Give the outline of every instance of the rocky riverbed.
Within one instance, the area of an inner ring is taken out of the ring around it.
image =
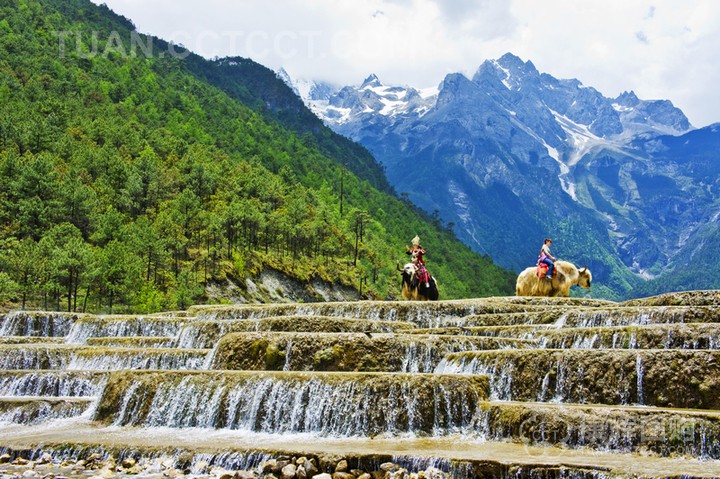
[[[60,460],[47,453],[34,460],[29,460],[22,457],[13,458],[11,454],[5,453],[0,458],[0,479],[104,479],[136,477],[141,478],[151,478],[234,479],[447,479],[449,474],[433,467],[417,472],[409,472],[398,464],[387,462],[379,464],[377,468],[367,469],[351,468],[349,461],[345,459],[333,460],[324,460],[313,457],[280,457],[263,460],[255,467],[248,469],[230,469],[212,465],[207,461],[197,460],[191,455],[173,457],[140,458],[105,456],[99,453],[92,453],[85,459],[68,459]]]

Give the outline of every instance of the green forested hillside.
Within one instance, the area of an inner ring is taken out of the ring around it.
[[[327,141],[245,105],[241,97],[220,89],[198,75],[199,57],[185,55],[182,49],[134,32],[131,23],[102,6],[95,6],[88,0],[0,0],[0,293],[5,304],[81,311],[151,311],[183,307],[204,300],[204,285],[229,279],[239,283],[269,266],[305,282],[315,277],[359,288],[362,280],[365,297],[397,297],[400,281],[394,265],[405,260],[404,245],[419,233],[428,251],[428,266],[439,280],[443,298],[506,294],[512,291],[513,276],[462,245],[435,220],[422,215],[412,205],[374,187],[387,184],[375,175],[360,180],[356,174],[364,154],[343,149],[335,138]]]
[[[284,127],[303,137],[307,144],[338,161],[360,178],[369,181],[371,185],[382,191],[393,192],[382,167],[365,147],[334,132],[323,124],[319,118],[307,108],[301,99],[271,70],[249,59],[237,57],[224,58],[210,62],[196,55],[188,55],[184,62],[193,73],[222,90],[272,121],[277,121]]]

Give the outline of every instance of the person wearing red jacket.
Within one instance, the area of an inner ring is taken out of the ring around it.
[[[406,244],[406,254],[413,256],[412,257],[412,263],[416,266],[418,273],[417,273],[419,281],[424,282],[426,287],[429,287],[430,276],[425,266],[424,256],[426,252],[420,243],[420,239],[417,234],[412,240],[413,247],[409,248]]]

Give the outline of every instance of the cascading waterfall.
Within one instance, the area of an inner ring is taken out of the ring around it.
[[[552,371],[552,363],[551,368],[545,375],[542,380],[539,401],[543,402],[547,399]]]
[[[43,396],[52,397],[97,397],[103,389],[106,378],[106,375],[81,372],[73,373],[54,371],[1,371],[0,376],[0,396],[14,397],[31,396],[39,397]]]
[[[295,433],[306,432],[335,436],[367,436],[388,433],[429,433],[433,431],[451,431],[471,429],[476,401],[485,397],[486,379],[479,377],[462,376],[440,378],[433,375],[354,375],[348,378],[343,375],[279,373],[261,376],[245,373],[216,376],[191,374],[156,377],[138,377],[129,388],[120,380],[103,394],[114,398],[111,403],[120,405],[116,412],[111,404],[102,403],[97,412],[101,415],[110,414],[115,425],[132,425],[237,429],[265,433]]]
[[[69,347],[36,347],[34,348],[12,348],[0,349],[0,369],[7,370],[26,370],[30,369],[47,370],[102,370],[135,369],[191,370],[204,368],[211,350],[197,350],[149,349],[137,351],[130,349],[126,350],[120,349],[112,350],[100,348]]]
[[[67,362],[67,356],[60,350],[53,348],[36,347],[32,348],[12,347],[0,348],[0,369],[6,370],[45,369],[62,369]]]
[[[562,330],[547,330],[535,333],[536,337],[540,339],[537,348],[550,349],[678,349],[692,350],[717,349],[715,345],[720,332],[720,327],[715,323],[682,323],[680,324],[653,324],[645,326],[624,326],[581,328],[566,328]]]
[[[64,369],[71,370],[106,370],[129,369],[172,370],[196,370],[207,369],[210,350],[183,350],[179,351],[171,350],[157,350],[151,353],[147,351],[138,353],[132,351],[128,352],[118,351],[85,356],[75,354]]]
[[[101,316],[84,318],[75,321],[67,336],[67,344],[84,344],[89,337],[158,337],[177,336],[185,322],[183,318],[164,318],[136,317],[126,318],[110,316],[106,317]]]
[[[32,312],[18,311],[5,314],[0,325],[0,337],[5,336],[26,336],[61,337],[66,336],[78,318],[77,314],[69,314],[50,312]]]
[[[571,348],[576,349],[594,349],[596,344],[599,338],[598,334],[594,334],[589,337],[577,334],[574,339]],[[565,347],[564,343],[560,345],[561,349]]]
[[[424,373],[433,372],[447,353],[469,351],[474,349],[474,344],[470,341],[456,341],[451,344],[441,344],[413,341],[405,347],[405,352],[402,364],[401,372],[408,373]]]
[[[717,348],[720,329],[713,321],[713,310],[642,305],[616,307],[590,300],[513,298],[419,305],[405,302],[383,302],[196,308],[197,316],[125,316],[53,315],[4,316],[0,329],[11,336],[0,341],[0,367],[13,368],[0,373],[0,421],[36,433],[50,420],[74,416],[78,420],[53,423],[78,425],[88,437],[105,432],[136,440],[135,447],[149,447],[144,436],[161,439],[162,450],[107,452],[112,455],[138,454],[137,458],[165,454],[162,461],[195,474],[207,474],[211,466],[253,470],[272,458],[280,465],[286,461],[266,452],[238,451],[173,455],[188,444],[174,441],[198,441],[198,447],[254,447],[253,440],[269,450],[285,451],[293,462],[302,448],[328,444],[327,454],[358,444],[361,452],[349,459],[349,467],[377,471],[392,460],[391,477],[401,467],[438,479],[480,477],[479,465],[501,460],[486,477],[523,479],[622,477],[608,472],[564,466],[530,464],[532,454],[556,453],[565,462],[612,468],[622,462],[594,452],[669,456],[680,464],[688,456],[713,460],[720,457],[720,412],[720,403],[709,393],[719,372]],[[402,441],[416,441],[418,456],[395,454],[411,448]],[[478,455],[488,446],[487,457],[464,461],[449,458]],[[144,472],[163,473],[166,464]],[[172,428],[205,428],[180,432]],[[322,466],[331,473],[335,464]]]
[[[124,425],[128,424],[133,425],[138,421],[139,409],[146,400],[148,395],[147,391],[142,388],[143,384],[139,382],[135,382],[128,387],[125,393],[122,397],[118,410],[117,416],[114,422],[114,425]]]
[[[637,387],[637,400],[638,404],[642,405],[645,403],[644,392],[644,370],[642,362],[642,358],[639,353],[636,357],[636,365]]]
[[[562,357],[557,363],[557,369],[555,373],[555,394],[553,398],[553,402],[559,403],[564,402],[567,395],[567,391],[566,389],[568,385],[567,380],[567,365],[565,360]],[[553,363],[550,363],[551,369]]]
[[[702,386],[686,374],[678,373],[673,370],[673,365],[680,361],[709,378],[720,372],[719,355],[715,350],[637,350],[519,349],[514,350],[474,351],[449,354],[434,371],[439,374],[487,374],[490,378],[491,397],[498,400],[537,401],[547,400],[551,397],[553,402],[617,404],[624,405],[639,402],[646,405],[677,407],[681,403],[697,408],[713,409],[720,404],[716,397],[705,393],[708,385]],[[653,375],[654,383],[645,383],[646,375]],[[549,393],[554,390],[554,397]]]
[[[201,454],[195,455],[189,468],[193,474],[201,474],[213,467],[217,467],[228,470],[243,470],[250,471],[258,468],[273,457],[273,455],[265,452],[227,452],[220,454]]]
[[[418,344],[413,341],[406,347],[406,351],[402,366],[402,372],[419,372],[421,367],[431,361],[432,352],[429,348],[420,346],[422,351],[418,352]]]
[[[285,351],[285,363],[282,370],[285,371],[289,371],[291,370],[292,358],[292,349],[293,342],[291,338],[287,343]]]
[[[66,399],[34,401],[26,403],[19,401],[13,401],[14,404],[6,404],[4,409],[0,414],[0,424],[23,424],[30,425],[43,423],[55,419],[59,419],[70,418],[79,416],[87,411],[91,404],[91,400],[72,400],[66,397]]]
[[[484,362],[476,357],[469,360],[461,355],[460,358],[443,359],[435,369],[435,374],[451,374],[482,375],[490,377],[490,399],[501,401],[512,401],[512,386],[514,367],[513,363]]]
[[[230,321],[220,321],[213,323],[203,321],[198,323],[190,323],[183,326],[178,335],[177,343],[177,347],[183,349],[188,349],[212,347],[217,341],[217,339],[221,337],[228,332]],[[209,334],[204,330],[211,325],[214,334]]]
[[[200,427],[211,428],[218,427],[221,410],[221,401],[226,395],[227,386],[222,379],[210,387],[194,382],[194,377],[186,377],[177,385],[162,385],[153,398],[147,419],[145,424],[153,426],[188,427]],[[122,414],[115,423],[119,425],[126,424],[127,418]],[[126,398],[135,394],[135,388]],[[135,383],[139,387],[141,383]]]

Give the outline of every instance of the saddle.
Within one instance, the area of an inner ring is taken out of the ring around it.
[[[547,274],[549,267],[546,263],[540,263],[537,265],[537,269],[536,273],[538,278],[545,278]]]

